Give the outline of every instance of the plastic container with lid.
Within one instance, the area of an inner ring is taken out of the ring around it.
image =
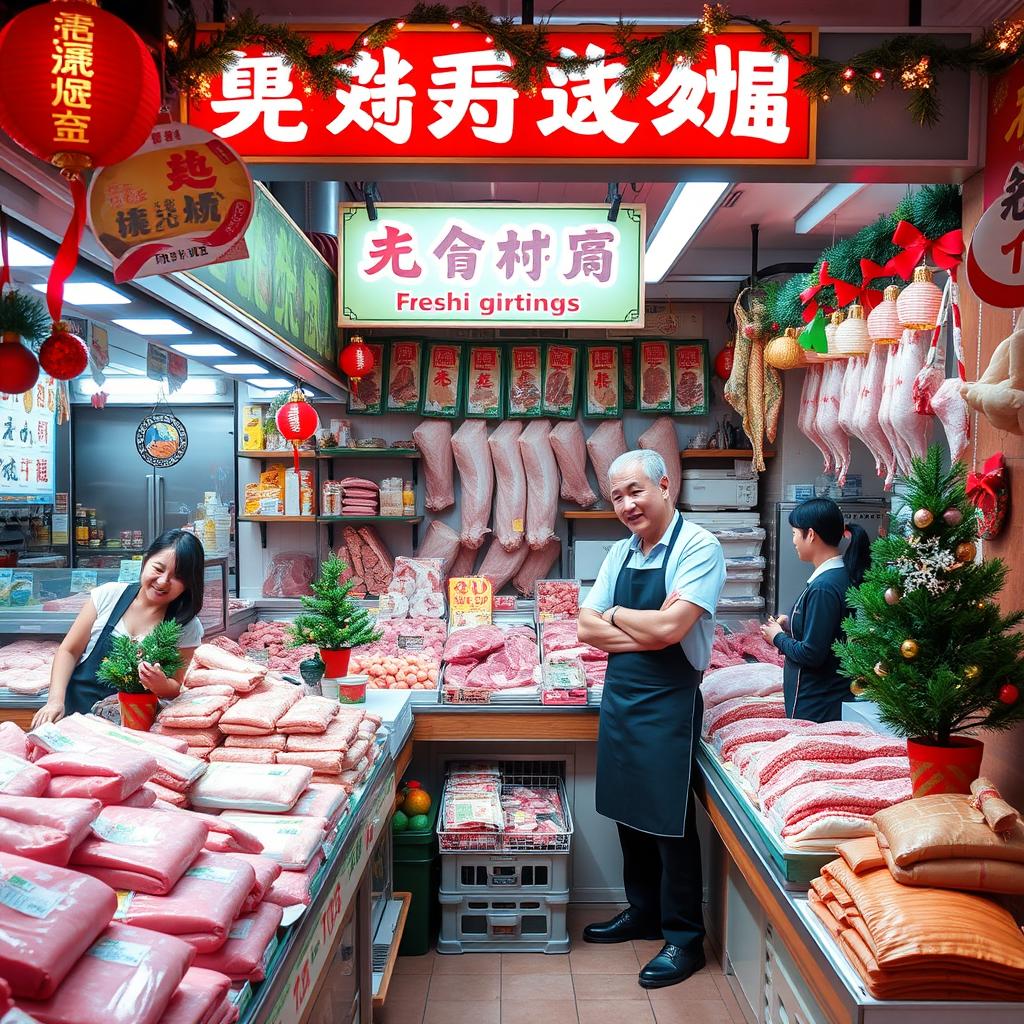
[[[366,704],[366,686],[369,676],[362,674],[331,678],[325,677],[321,682],[321,689],[323,696],[336,699],[343,704]]]

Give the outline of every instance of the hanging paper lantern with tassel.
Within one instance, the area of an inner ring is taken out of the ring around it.
[[[912,283],[901,292],[897,301],[897,311],[902,327],[911,330],[933,330],[937,326],[942,300],[942,293],[932,280],[932,273],[928,267],[920,266],[915,269]]]
[[[735,356],[735,344],[734,340],[730,339],[722,350],[716,356],[714,362],[714,371],[717,377],[723,381],[727,381],[731,375]]]
[[[901,289],[896,285],[889,285],[884,292],[883,301],[870,312],[867,319],[867,326],[869,337],[873,343],[888,345],[897,344],[901,338],[903,329],[900,323],[897,306],[897,300]]]
[[[339,360],[340,369],[353,381],[358,381],[373,371],[375,362],[372,350],[365,343],[361,336],[355,335],[341,353]]]
[[[864,308],[858,304],[849,306],[847,318],[839,324],[835,332],[833,341],[836,356],[855,357],[869,353],[871,346],[871,340],[868,334],[867,323],[864,317]]]
[[[74,207],[70,224],[52,266],[47,291],[47,304],[53,322],[60,320],[64,284],[75,268],[86,214],[85,170],[123,161],[142,145],[158,117],[161,90],[154,60],[139,36],[119,18],[100,9],[93,0],[63,0],[31,7],[12,18],[0,32],[0,126],[20,146],[38,158],[59,168],[69,183]]]
[[[293,448],[295,472],[299,473],[299,445],[313,437],[319,428],[319,419],[316,412],[306,399],[302,391],[296,388],[290,396],[288,401],[276,412],[275,421],[281,436],[292,443]]]

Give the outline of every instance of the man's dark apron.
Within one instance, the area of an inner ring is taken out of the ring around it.
[[[88,713],[96,702],[116,692],[98,680],[96,674],[102,660],[109,653],[113,631],[141,589],[138,584],[126,588],[112,610],[90,654],[76,666],[70,678],[65,698],[65,714]]]
[[[693,755],[703,707],[699,689],[702,673],[691,666],[679,643],[657,651],[610,654],[601,705],[597,756],[596,807],[598,813],[637,830],[661,836],[683,836]],[[633,550],[628,551],[619,571],[614,590],[613,605],[635,610],[660,610],[667,595],[667,564],[683,524],[681,516],[672,534],[661,569],[627,568]]]

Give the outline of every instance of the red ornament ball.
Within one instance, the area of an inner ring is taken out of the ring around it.
[[[998,693],[998,698],[1000,702],[1006,705],[1014,705],[1018,700],[1020,695],[1018,687],[1013,684],[1005,684],[1000,689]]]
[[[341,370],[353,380],[357,381],[374,370],[375,362],[372,350],[364,342],[362,338],[355,336],[350,344],[344,348],[339,357],[339,365]]]
[[[735,353],[735,349],[734,345],[728,345],[719,352],[714,361],[714,372],[721,380],[725,381],[729,379],[734,362]]]
[[[39,353],[39,364],[44,371],[56,380],[66,381],[75,378],[85,370],[88,364],[88,349],[84,341],[72,332],[67,322],[59,321],[54,324],[53,330],[43,343]]]
[[[9,21],[0,33],[0,125],[23,148],[41,160],[76,169],[118,163],[134,153],[146,139],[155,122],[160,106],[160,84],[154,60],[141,38],[120,18],[81,0],[64,0],[32,6]],[[81,73],[80,52],[91,58],[85,75]]]
[[[31,389],[37,382],[40,370],[36,357],[30,349],[24,345],[19,336],[9,332],[0,339],[0,392],[11,394],[21,394]]]

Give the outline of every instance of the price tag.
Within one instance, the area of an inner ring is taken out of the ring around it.
[[[136,583],[140,581],[142,563],[141,559],[122,559],[120,562],[120,569],[118,582],[127,583]]]
[[[214,882],[221,884],[230,884],[236,876],[237,872],[230,869],[207,866],[189,868],[185,873],[185,877],[192,877]]]
[[[491,582],[483,577],[460,577],[449,580],[449,630],[469,626],[489,625],[492,620],[493,598]]]
[[[417,652],[424,649],[426,642],[425,636],[420,635],[402,635],[397,638],[397,646],[399,650]]]
[[[136,967],[148,958],[149,947],[142,944],[112,939],[100,939],[89,950],[87,954],[107,962]]]
[[[0,879],[0,904],[28,916],[38,919],[45,919],[64,898],[64,893],[37,885],[27,879],[13,873]]]
[[[378,618],[383,619],[393,618],[394,614],[394,602],[393,597],[390,593],[380,594],[378,601]]]
[[[76,593],[89,592],[97,586],[98,578],[97,570],[83,569],[72,570],[70,588],[71,593]]]
[[[516,598],[512,595],[497,595],[493,597],[493,607],[494,611],[510,611],[514,612],[516,609]]]

